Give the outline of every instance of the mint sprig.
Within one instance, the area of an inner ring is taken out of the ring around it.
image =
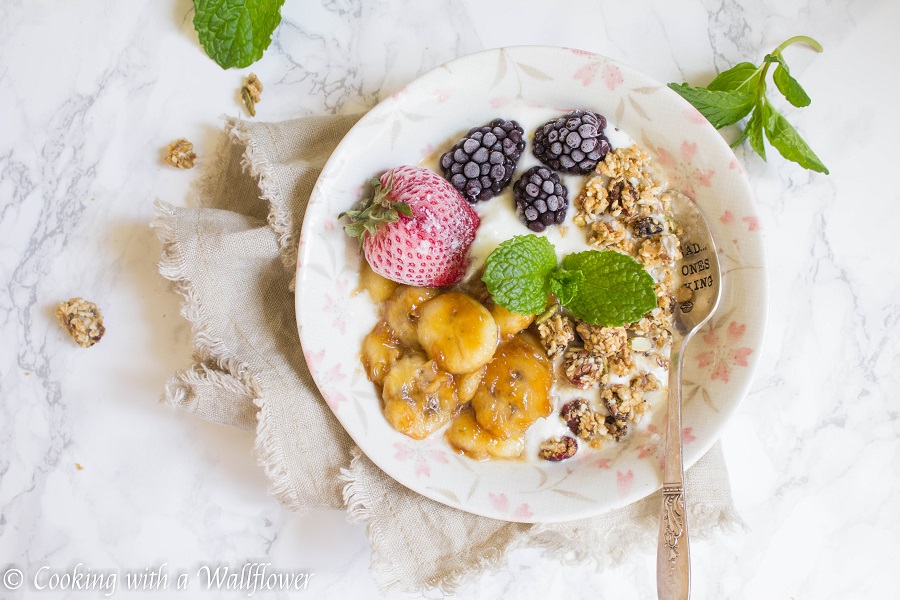
[[[619,326],[639,320],[644,314],[657,306],[653,279],[641,265],[631,257],[612,251],[588,251],[567,255],[558,267],[554,246],[545,238],[530,234],[512,238],[504,242],[487,257],[485,273],[482,278],[492,296],[494,302],[517,314],[536,314],[544,312],[550,292],[579,319],[592,324],[607,326]]]
[[[261,58],[271,41],[272,34],[281,20],[281,10],[284,0],[194,0],[195,12],[193,23],[201,44],[209,56],[223,68],[236,67],[240,68],[248,66]]]
[[[482,279],[486,284],[494,302],[517,314],[537,314],[545,309],[551,288],[551,275],[557,267],[557,259],[553,245],[546,238],[534,235],[515,236],[501,243],[486,259],[486,268]],[[554,279],[559,280],[558,274]]]
[[[765,139],[785,158],[799,164],[807,169],[828,174],[828,169],[789,123],[772,105],[766,96],[766,79],[770,65],[775,65],[773,80],[777,88],[791,105],[798,107],[806,107],[812,102],[800,84],[791,74],[782,52],[793,43],[804,43],[820,53],[823,47],[815,40],[806,36],[795,36],[782,43],[757,66],[747,62],[742,62],[721,73],[706,87],[692,87],[685,83],[680,85],[671,82],[668,86],[692,104],[716,129],[733,124],[750,115],[741,135],[731,146],[735,147],[748,138],[753,150],[766,160]]]
[[[582,285],[569,303],[562,302],[576,317],[588,323],[609,326],[619,326],[638,321],[647,312],[657,307],[657,300],[652,276],[632,257],[613,251],[598,251],[592,250],[567,255],[562,262],[563,268],[570,271],[581,271],[588,285]]]

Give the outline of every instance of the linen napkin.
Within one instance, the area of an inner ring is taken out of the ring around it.
[[[660,493],[598,517],[556,524],[519,524],[475,516],[422,497],[384,474],[356,447],[319,394],[306,365],[296,327],[293,288],[297,246],[304,211],[317,178],[332,151],[360,115],[307,117],[278,123],[262,123],[226,118],[225,134],[214,156],[200,159],[207,164],[197,186],[195,208],[178,208],[159,201],[153,225],[164,246],[159,271],[183,298],[182,312],[194,329],[195,363],[175,374],[166,387],[164,401],[211,421],[256,431],[256,457],[271,481],[271,492],[292,511],[318,506],[346,510],[350,520],[365,524],[372,551],[371,573],[380,589],[419,592],[436,588],[448,594],[486,569],[502,568],[512,548],[543,547],[549,560],[570,563],[593,561],[599,568],[616,563],[636,547],[655,548]],[[686,473],[692,536],[703,536],[718,527],[730,528],[742,523],[734,509],[723,456],[718,444]]]

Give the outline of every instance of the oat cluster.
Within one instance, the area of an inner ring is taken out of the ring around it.
[[[538,331],[541,342],[549,358],[554,359],[563,354],[568,346],[575,338],[575,333],[571,319],[558,313],[548,319],[542,322],[538,326]]]
[[[165,162],[174,167],[184,169],[189,169],[194,167],[197,163],[197,156],[193,149],[193,144],[184,138],[180,138],[169,145],[167,154],[164,158]]]
[[[618,251],[632,257],[644,266],[654,279],[658,306],[636,322],[620,327],[605,327],[568,319],[565,315],[556,315],[538,326],[544,347],[551,358],[561,357],[560,371],[569,384],[585,392],[585,397],[566,403],[559,415],[574,435],[592,447],[599,448],[607,441],[620,441],[650,408],[645,393],[661,389],[660,380],[646,369],[658,367],[668,370],[673,313],[678,302],[690,300],[691,290],[675,287],[675,265],[682,257],[678,234],[682,231],[672,218],[670,193],[645,151],[633,146],[612,151],[597,166],[597,174],[589,179],[575,202],[576,210],[575,223],[584,230],[589,244],[597,249]]]
[[[251,116],[256,116],[255,104],[261,102],[261,93],[263,89],[263,85],[254,73],[250,73],[245,82],[241,90],[241,97],[248,111]]]
[[[577,451],[578,445],[577,440],[569,436],[562,436],[560,437],[553,437],[548,439],[541,443],[539,450],[539,457],[545,460],[556,462],[572,457]]]
[[[77,343],[83,347],[89,347],[100,341],[105,332],[105,328],[103,324],[103,318],[97,305],[80,297],[76,297],[58,304],[56,311],[57,318]]]

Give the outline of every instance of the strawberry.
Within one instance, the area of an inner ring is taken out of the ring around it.
[[[442,287],[457,283],[464,275],[467,265],[466,257],[480,222],[479,217],[455,188],[447,181],[425,167],[399,166],[386,172],[378,179],[373,179],[374,195],[361,201],[353,209],[340,214],[339,218],[346,216],[351,220],[344,228],[347,234],[358,239],[367,260],[373,271],[391,280],[408,285],[430,287]]]

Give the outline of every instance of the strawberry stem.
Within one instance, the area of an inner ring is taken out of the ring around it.
[[[373,192],[372,196],[364,198],[355,205],[353,209],[339,213],[338,219],[346,217],[351,221],[343,227],[347,235],[358,239],[361,249],[366,235],[374,235],[380,227],[387,223],[399,221],[400,215],[408,217],[414,216],[408,204],[401,202],[394,202],[389,199],[393,184],[393,173],[391,173],[386,186],[382,187],[380,179],[372,178]]]

